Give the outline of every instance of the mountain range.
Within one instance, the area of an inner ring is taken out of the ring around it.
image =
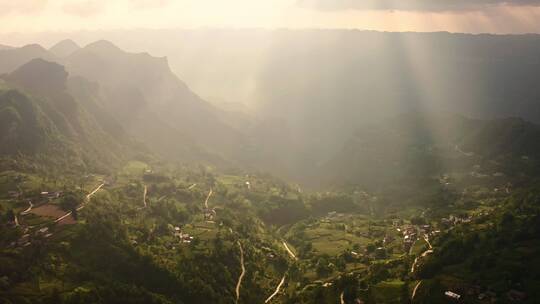
[[[151,150],[159,154],[183,161],[200,161],[214,163],[225,163],[236,150],[241,140],[240,132],[221,121],[221,111],[200,98],[171,72],[165,58],[156,58],[144,53],[138,54],[126,53],[108,41],[98,41],[80,49],[73,41],[62,41],[48,50],[36,45],[4,50],[0,50],[0,73],[7,73],[3,78],[8,82],[35,93],[48,95],[52,99],[64,100],[63,110],[68,110],[72,105],[64,99],[74,99],[81,103],[89,105],[89,111],[95,120],[103,122],[103,117],[109,118],[115,125],[117,135],[122,132],[143,143]],[[55,92],[65,92],[65,96],[51,96]]]
[[[39,45],[0,49],[0,71],[5,88],[2,133],[5,153],[17,151],[37,151],[43,141],[49,137],[66,141],[99,158],[119,159],[122,149],[135,151],[134,146],[168,159],[188,163],[197,162],[223,167],[241,167],[266,171],[307,184],[328,184],[367,181],[381,174],[394,180],[402,174],[411,177],[411,168],[430,168],[429,174],[440,173],[441,162],[453,162],[440,155],[457,147],[490,158],[506,155],[535,157],[538,153],[538,127],[521,119],[473,119],[457,114],[443,114],[435,108],[423,109],[402,105],[403,109],[390,111],[386,116],[362,119],[372,110],[360,110],[367,100],[339,100],[335,103],[322,103],[322,95],[316,97],[309,94],[301,101],[280,106],[285,100],[278,96],[271,98],[274,104],[265,115],[251,116],[244,113],[223,110],[202,99],[171,71],[167,58],[151,56],[147,53],[130,53],[103,39],[80,47],[72,40],[64,40],[47,50]],[[291,96],[292,91],[284,91],[286,99]],[[380,109],[378,105],[371,105],[371,109]],[[431,172],[433,166],[440,168]]]

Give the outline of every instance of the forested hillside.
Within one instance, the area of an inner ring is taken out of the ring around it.
[[[47,51],[35,46],[0,50],[0,125],[0,303],[246,303],[319,304],[354,303],[537,303],[538,293],[539,210],[540,126],[516,117],[484,119],[424,108],[388,113],[386,117],[352,123],[344,118],[338,127],[317,109],[308,107],[294,121],[278,116],[262,118],[220,110],[197,96],[171,72],[166,59],[143,53],[129,53],[104,40],[82,47],[65,40]],[[348,118],[357,119],[352,109]]]

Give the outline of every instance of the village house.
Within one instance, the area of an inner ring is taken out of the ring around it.
[[[55,199],[60,197],[60,196],[64,193],[60,191],[52,192],[42,191],[40,194],[41,197],[49,199]]]
[[[187,233],[183,233],[180,228],[180,227],[176,226],[178,227],[174,227],[174,236],[178,238],[179,238],[180,242],[183,243],[191,243],[191,242],[194,238]]]
[[[450,291],[446,291],[444,294],[449,297],[454,299],[459,300],[461,297],[462,296],[454,292]]]

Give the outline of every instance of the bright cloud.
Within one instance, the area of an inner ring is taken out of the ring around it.
[[[239,28],[252,27],[275,28],[350,28],[391,31],[432,31],[513,33],[540,32],[540,0],[362,0],[164,0],[0,0],[0,16],[2,20],[1,33],[18,32],[58,31],[129,29],[140,28],[182,28],[215,27]]]

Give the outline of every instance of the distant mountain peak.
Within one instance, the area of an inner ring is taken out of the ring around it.
[[[22,50],[36,52],[42,52],[46,53],[47,51],[44,47],[38,44],[28,44],[20,48]]]
[[[35,58],[21,66],[5,77],[7,81],[18,85],[33,91],[46,92],[53,92],[64,91],[68,74],[62,65],[39,58]]]
[[[35,58],[42,58],[46,60],[53,61],[57,58],[50,52],[38,44],[29,44],[22,47],[14,48],[0,49],[0,74],[9,73],[13,71],[22,65],[26,63]]]
[[[89,50],[101,52],[106,52],[108,53],[113,52],[117,52],[115,53],[121,52],[125,52],[111,42],[106,40],[99,40],[85,46],[84,48],[85,50]]]
[[[80,47],[80,46],[70,39],[66,39],[59,42],[50,48],[49,51],[51,52],[58,57],[66,57],[70,55],[74,52],[81,48]]]

